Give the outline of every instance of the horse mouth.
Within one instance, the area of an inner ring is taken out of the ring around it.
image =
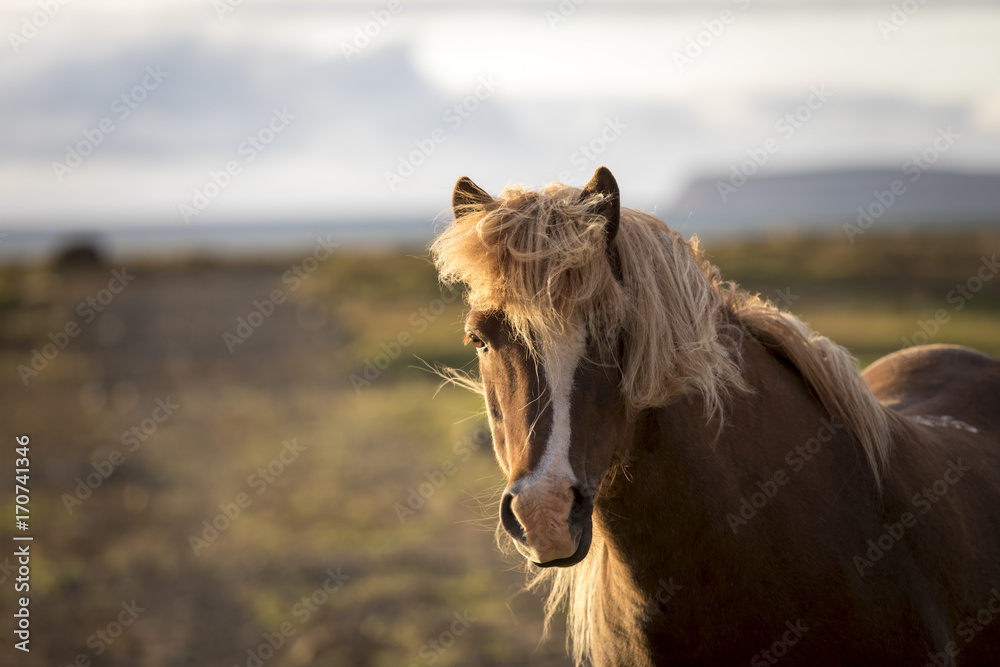
[[[588,516],[587,519],[583,524],[576,550],[571,556],[552,560],[542,563],[531,561],[533,565],[541,568],[560,567],[570,567],[575,565],[582,561],[588,554],[592,541],[592,520]]]

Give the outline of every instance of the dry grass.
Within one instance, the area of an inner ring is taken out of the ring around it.
[[[536,649],[541,632],[541,599],[516,594],[525,580],[514,561],[498,556],[492,532],[499,475],[488,444],[473,447],[481,420],[479,398],[438,384],[416,358],[463,367],[474,355],[461,346],[461,303],[433,303],[442,296],[427,260],[388,254],[354,256],[342,252],[293,292],[280,279],[292,261],[250,266],[187,265],[130,267],[137,277],[93,322],[83,324],[75,305],[107,284],[110,268],[71,273],[41,267],[0,270],[0,406],[7,444],[0,470],[13,468],[13,435],[27,432],[32,437],[32,653],[15,656],[19,666],[69,664],[81,653],[97,665],[246,665],[251,651],[287,622],[295,631],[263,665],[430,665],[565,665],[561,636]],[[706,248],[726,275],[782,304],[778,290],[797,296],[790,309],[867,361],[901,346],[937,308],[953,309],[932,342],[963,342],[1000,356],[1000,284],[989,283],[958,312],[945,299],[950,289],[969,278],[1000,243],[1000,233],[929,238],[860,237],[853,246],[839,239],[791,239]],[[221,336],[274,288],[284,288],[289,298],[231,355]],[[81,322],[82,332],[25,388],[15,370],[70,320]],[[117,448],[126,461],[70,514],[61,499]],[[252,501],[197,557],[188,540],[242,492]],[[180,405],[135,452],[127,452],[120,435],[152,414],[158,398]],[[146,610],[97,658],[91,635],[116,619],[122,602],[133,601]],[[404,333],[413,340],[359,393],[350,382]],[[306,616],[294,607],[338,570],[351,578]],[[256,471],[279,457],[286,439],[306,448],[261,490]],[[429,647],[465,611],[478,620],[441,653]],[[411,490],[438,480],[441,487],[401,523],[395,505],[405,505]],[[13,480],[6,473],[0,483],[0,512],[12,516]],[[9,577],[0,600],[0,614],[10,619],[13,601]],[[12,664],[9,636],[0,650],[0,663]],[[11,525],[5,522],[0,539],[10,545]]]

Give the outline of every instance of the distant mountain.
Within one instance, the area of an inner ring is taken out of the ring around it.
[[[695,226],[704,233],[728,231],[754,232],[778,228],[813,229],[850,224],[867,224],[869,229],[902,225],[923,226],[939,224],[977,225],[1000,224],[1000,174],[978,174],[921,170],[912,165],[908,170],[843,170],[786,174],[750,175],[739,188],[727,176],[697,178],[683,191],[675,206],[661,217],[672,225]]]
[[[65,264],[67,252],[79,253],[89,248],[102,261],[123,261],[137,258],[211,258],[222,259],[272,257],[295,258],[309,253],[322,241],[347,248],[371,248],[412,249],[425,247],[434,236],[434,223],[428,220],[371,219],[366,221],[275,221],[259,220],[242,224],[220,225],[126,226],[107,228],[95,223],[87,233],[74,229],[17,229],[0,236],[0,266],[62,259]]]

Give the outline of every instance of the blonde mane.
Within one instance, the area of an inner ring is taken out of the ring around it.
[[[665,404],[690,391],[702,393],[709,416],[720,414],[728,388],[747,389],[734,349],[727,345],[724,296],[705,278],[696,250],[656,218],[624,207],[614,245],[621,259],[621,280],[617,279],[606,257],[605,219],[593,212],[595,201],[580,201],[581,190],[560,184],[552,184],[538,191],[508,187],[490,208],[476,207],[463,215],[436,239],[430,248],[443,283],[466,283],[468,304],[477,310],[502,312],[518,337],[533,352],[581,325],[594,340],[615,342],[620,334],[625,344],[621,393],[634,411]]]
[[[750,391],[741,371],[738,340],[745,332],[794,364],[826,410],[860,442],[876,479],[882,479],[891,439],[889,417],[858,373],[856,361],[845,349],[810,330],[806,324],[767,301],[720,279],[718,270],[703,258],[696,237],[688,241],[650,214],[622,207],[620,227],[612,245],[621,265],[618,277],[607,258],[605,218],[593,212],[601,195],[581,200],[581,190],[557,182],[536,190],[510,186],[491,204],[465,206],[457,220],[435,239],[430,249],[442,282],[466,284],[468,305],[477,310],[502,312],[515,333],[531,352],[581,326],[592,340],[604,341],[609,349],[620,338],[624,344],[620,390],[631,410],[663,406],[692,391],[703,397],[707,418],[722,418],[728,393]],[[614,350],[606,349],[601,358],[612,358]]]
[[[765,300],[720,279],[718,270],[703,257],[696,238],[687,241],[652,215],[622,207],[620,225],[611,249],[618,257],[619,276],[608,260],[604,217],[593,213],[601,200],[600,194],[581,200],[581,189],[556,183],[534,190],[511,186],[490,204],[461,206],[457,219],[433,243],[430,250],[444,284],[464,283],[468,287],[467,300],[472,309],[502,312],[516,335],[534,355],[546,343],[582,326],[591,340],[603,342],[602,359],[614,358],[617,341],[622,340],[620,391],[632,411],[665,405],[690,392],[697,392],[704,400],[706,419],[719,418],[721,431],[728,394],[752,391],[742,375],[739,340],[747,334],[795,366],[823,407],[861,446],[878,484],[885,470],[895,419],[881,406],[859,374],[855,359],[842,347],[812,331],[806,324]],[[600,616],[593,584],[606,548],[596,534],[590,557],[572,568],[539,571],[530,588],[551,582],[552,588],[546,603],[546,628],[559,608],[568,607],[569,642],[578,665],[592,649],[592,619]],[[468,376],[460,383],[475,388]]]

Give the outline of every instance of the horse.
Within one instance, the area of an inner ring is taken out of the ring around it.
[[[620,206],[619,184],[605,166],[581,189],[558,183],[535,189],[511,185],[495,198],[463,176],[451,196],[455,219],[430,245],[441,282],[466,286],[465,342],[475,346],[479,373],[459,380],[483,395],[495,453],[506,483],[500,500],[498,534],[511,541],[536,576],[529,586],[545,589],[546,633],[560,610],[566,611],[567,649],[577,665],[734,664],[1000,664],[1000,361],[968,348],[940,345],[913,347],[882,357],[862,374],[850,353],[766,300],[724,280],[699,247],[651,215]]]

